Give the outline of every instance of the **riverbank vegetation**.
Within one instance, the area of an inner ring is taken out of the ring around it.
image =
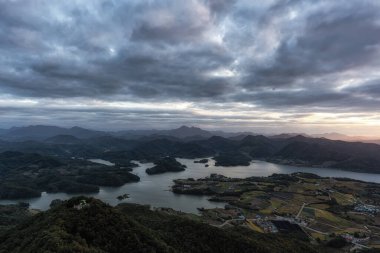
[[[43,191],[50,192],[83,193],[99,192],[99,186],[120,186],[126,183],[139,181],[139,177],[131,173],[131,168],[112,166],[107,166],[93,163],[80,159],[59,159],[48,156],[18,152],[5,152],[0,154],[0,199],[11,199],[39,197]]]

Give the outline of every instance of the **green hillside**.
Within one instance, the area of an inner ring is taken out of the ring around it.
[[[39,252],[128,252],[256,252],[261,253],[272,252],[315,252],[308,244],[290,238],[258,234],[245,230],[222,230],[179,215],[170,215],[162,212],[152,211],[145,207],[127,204],[116,207],[109,206],[98,200],[91,198],[78,197],[67,201],[45,212],[39,213],[27,221],[0,234],[0,252],[20,252],[24,253]]]

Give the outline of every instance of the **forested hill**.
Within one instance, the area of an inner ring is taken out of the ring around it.
[[[289,237],[283,237],[259,234],[246,230],[223,230],[180,216],[167,214],[155,211],[150,211],[148,208],[129,204],[124,204],[117,207],[111,207],[98,200],[91,198],[78,197],[67,201],[45,212],[39,213],[25,222],[0,234],[0,252],[28,253],[37,252],[105,252],[115,253],[120,252],[239,252],[273,253],[278,252],[315,252],[315,250],[305,242],[298,241]]]
[[[224,166],[246,166],[254,159],[260,159],[270,161],[276,163],[310,167],[312,166],[328,168],[334,168],[351,171],[374,173],[380,173],[380,145],[368,143],[339,141],[320,138],[312,138],[301,136],[301,135],[288,138],[270,138],[260,135],[255,136],[249,135],[237,140],[215,136],[203,140],[187,141],[179,141],[168,139],[161,137],[153,140],[136,142],[134,147],[128,150],[115,150],[103,153],[102,157],[107,160],[112,160],[120,158],[155,161],[158,157],[169,156],[187,158],[197,158],[214,156],[217,165]]]
[[[361,172],[380,173],[380,145],[369,143],[339,141],[320,138],[312,138],[299,135],[287,138],[270,138],[260,135],[248,135],[237,138],[226,138],[218,136],[206,137],[200,139],[196,138],[179,139],[171,136],[159,136],[153,135],[148,138],[132,139],[134,140],[111,136],[92,137],[85,139],[81,139],[68,135],[60,135],[41,141],[0,141],[0,152],[11,151],[17,151],[27,153],[37,153],[41,155],[62,158],[101,158],[117,164],[126,164],[133,160],[154,162],[166,156],[181,158],[215,157],[218,165],[223,166],[247,165],[254,159],[261,159],[283,164],[306,166],[314,166],[328,168],[335,168],[352,171]]]

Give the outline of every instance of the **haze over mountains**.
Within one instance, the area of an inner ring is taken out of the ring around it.
[[[13,127],[9,129],[4,129],[0,130],[0,139],[7,140],[23,141],[24,140],[45,140],[45,139],[57,136],[70,136],[82,139],[104,136],[113,136],[122,137],[128,139],[133,139],[150,136],[156,138],[161,136],[172,137],[180,139],[189,138],[208,138],[214,136],[233,137],[233,136],[253,134],[254,133],[246,132],[232,133],[220,131],[208,131],[195,127],[182,126],[176,129],[164,130],[140,130],[110,131],[101,131],[91,130],[79,127],[66,128],[54,126],[34,125],[35,126],[17,127]]]
[[[179,128],[170,130],[130,131],[108,132],[91,130],[78,127],[67,128],[40,125],[36,126],[20,127],[4,130],[0,138],[0,152],[12,151],[41,154],[68,159],[72,157],[93,158],[101,158],[116,163],[128,164],[133,160],[153,162],[166,156],[185,158],[191,158],[214,157],[217,164],[223,166],[248,165],[253,159],[259,159],[281,164],[335,168],[353,171],[380,173],[380,146],[374,143],[352,142],[316,137],[306,135],[286,134],[267,136],[250,133],[235,133],[207,131],[199,128],[183,126]]]
[[[75,126],[76,127],[66,128],[54,126],[40,125],[31,125],[33,126],[17,127],[13,127],[9,129],[0,129],[0,138],[8,140],[42,140],[59,135],[70,135],[81,139],[102,136],[115,136],[134,139],[146,136],[170,136],[181,139],[190,137],[207,138],[213,136],[234,137],[232,136],[254,134],[250,132],[237,132],[237,133],[218,131],[209,131],[201,129],[202,128],[183,126],[175,129],[163,130],[134,130],[112,131],[100,131],[92,130]]]
[[[7,129],[0,129],[0,140],[17,141],[24,141],[28,140],[45,141],[55,143],[66,142],[71,143],[75,143],[79,141],[79,139],[85,139],[104,136],[111,136],[126,139],[135,139],[144,138],[144,140],[150,140],[160,138],[175,138],[189,141],[207,138],[214,136],[219,136],[236,140],[241,139],[248,135],[259,135],[258,133],[246,132],[235,132],[211,131],[192,126],[191,127],[183,126],[175,129],[161,130],[134,130],[112,131],[98,131],[75,126],[70,128],[44,125],[30,125],[32,126],[14,127]],[[380,144],[380,139],[361,136],[352,136],[336,133],[315,134],[295,133],[282,133],[278,134],[265,135],[268,137],[277,139],[294,137],[298,135],[314,138],[324,138],[334,140],[353,141],[353,142],[357,141]]]

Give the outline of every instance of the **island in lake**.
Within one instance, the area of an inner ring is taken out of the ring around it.
[[[184,165],[177,161],[175,158],[171,157],[165,157],[163,158],[158,160],[154,162],[155,166],[151,168],[146,169],[146,173],[150,175],[157,174],[159,174],[167,172],[177,172],[184,171],[186,167],[186,165]]]
[[[200,163],[207,164],[209,160],[210,159],[205,158],[203,159],[202,159],[194,161],[194,163]]]

